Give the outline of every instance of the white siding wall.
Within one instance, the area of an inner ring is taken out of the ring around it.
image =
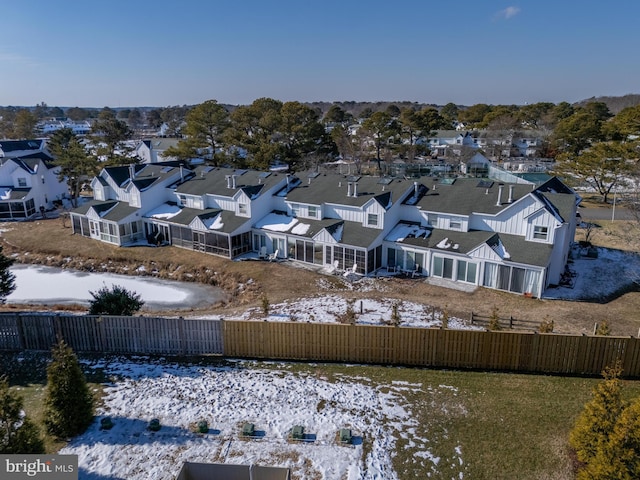
[[[526,235],[526,227],[527,223],[526,218],[535,212],[543,208],[543,205],[531,196],[529,195],[508,206],[496,215],[489,215],[479,214],[470,216],[469,229],[474,230],[492,231],[509,234],[522,236]]]
[[[558,225],[557,219],[546,210],[539,210],[525,220],[526,232],[525,237],[527,241],[546,243],[553,243],[555,238],[555,231]],[[534,226],[547,227],[547,240],[534,239]]]
[[[469,253],[470,257],[489,261],[494,262],[503,262],[499,255],[497,255],[495,251],[485,243],[484,243],[477,248]]]
[[[420,209],[415,206],[411,205],[400,205],[399,208],[390,210],[387,217],[386,222],[393,222],[394,226],[400,219],[410,222],[419,223],[424,226],[426,226],[426,220],[423,213]]]
[[[559,284],[561,275],[564,271],[564,268],[567,263],[567,260],[569,248],[571,242],[566,240],[570,232],[570,229],[568,225],[564,224],[555,230],[555,235],[556,241],[551,256],[547,281],[551,284]]]
[[[48,208],[53,206],[52,201],[61,198],[66,195],[68,190],[65,182],[60,182],[57,178],[56,169],[47,169],[41,161],[37,169],[37,173],[32,176],[32,188],[29,196],[34,199],[36,208],[42,205]]]
[[[206,194],[206,203],[205,208],[214,208],[235,212],[236,210],[236,202],[232,198],[225,196]]]
[[[173,201],[177,200],[173,194],[174,191],[166,188],[166,185],[174,183],[176,179],[165,181],[163,185],[153,185],[155,186],[140,193],[142,208],[151,209],[169,200]]]
[[[324,212],[326,218],[342,219],[347,221],[351,221],[361,223],[363,222],[363,218],[362,211],[357,207],[350,207],[342,205],[329,204],[325,204]]]
[[[324,229],[323,229],[312,239],[316,242],[317,242],[325,244],[335,244],[337,243],[335,239]]]
[[[249,197],[242,191],[238,191],[240,192],[234,197],[235,205],[235,209],[234,211],[236,215],[241,217],[250,218],[252,210],[251,201]],[[245,207],[245,213],[240,213],[240,204],[243,204]]]
[[[252,218],[254,222],[262,218],[273,210],[277,210],[286,211],[285,198],[274,196],[273,193],[278,191],[285,186],[286,180],[284,179],[266,191],[261,192],[259,196],[251,202],[251,206]]]
[[[12,173],[17,167],[14,162],[5,160],[0,167],[0,185],[8,186],[13,184],[13,180]]]
[[[384,229],[385,227],[386,217],[385,219],[386,210],[376,201],[372,201],[365,205],[363,216],[363,226],[369,228]],[[369,214],[376,215],[377,217],[377,225],[371,225],[368,223],[369,219]]]
[[[12,181],[12,185],[16,188],[23,188],[27,187],[27,188],[32,186],[32,181],[31,176],[33,176],[21,168],[16,168],[11,172]],[[24,179],[27,185],[20,185],[19,179]]]

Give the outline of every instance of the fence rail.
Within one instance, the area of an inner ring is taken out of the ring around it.
[[[480,331],[382,326],[283,322],[196,320],[177,318],[0,314],[0,350],[48,350],[61,337],[77,352],[184,355],[218,354],[231,357],[288,360],[364,363],[545,373],[599,375],[605,367],[621,362],[625,377],[640,378],[640,339],[629,337],[614,337],[509,331]]]

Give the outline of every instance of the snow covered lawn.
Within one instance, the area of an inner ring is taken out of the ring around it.
[[[337,323],[350,306],[356,315],[356,324],[382,325],[390,324],[392,320],[394,305],[397,310],[400,326],[423,327],[441,327],[443,312],[428,305],[386,298],[365,298],[351,302],[339,295],[326,294],[318,297],[307,297],[277,304],[270,305],[266,321],[290,321],[320,323]],[[448,317],[448,327],[452,329],[481,329],[480,327],[468,325],[461,319],[454,317]],[[262,310],[258,308],[251,308],[236,319],[247,320],[251,319],[266,320]]]
[[[422,385],[396,381],[386,385],[375,385],[366,378],[343,375],[331,380],[310,372],[297,373],[278,363],[263,369],[250,362],[239,362],[222,367],[164,364],[133,360],[90,365],[102,369],[115,380],[106,388],[103,406],[98,411],[99,417],[86,433],[75,439],[59,453],[79,455],[80,479],[175,479],[184,461],[196,462],[269,465],[291,468],[293,478],[335,480],[377,479],[392,480],[398,478],[391,464],[398,438],[408,439],[413,453],[413,461],[425,472],[437,472],[438,459],[429,451],[429,440],[416,433],[418,425],[402,393],[409,391],[421,391]],[[340,428],[350,428],[354,436],[353,445],[341,445],[336,438]],[[292,441],[288,437],[293,425],[303,425],[307,441]],[[255,439],[245,439],[240,435],[243,422],[255,423]],[[110,416],[115,424],[111,430],[100,430],[99,418]],[[196,433],[194,426],[201,420],[206,420],[210,428],[209,434]],[[158,418],[163,427],[155,433],[146,428],[151,418]],[[454,454],[463,465],[460,448]],[[442,390],[454,388],[441,385]]]

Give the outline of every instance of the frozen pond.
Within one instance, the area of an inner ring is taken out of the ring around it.
[[[214,304],[225,297],[221,289],[205,285],[165,280],[149,277],[141,277],[100,273],[90,273],[36,265],[15,265],[9,269],[15,276],[16,290],[6,298],[7,303],[20,304],[46,304],[46,305],[79,303],[88,305],[89,301],[93,298],[90,292],[96,292],[104,287],[110,288],[115,284],[138,294],[145,303],[143,309],[159,310],[198,307]]]

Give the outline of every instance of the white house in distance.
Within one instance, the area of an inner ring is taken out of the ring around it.
[[[171,158],[164,158],[164,151],[171,147],[176,147],[180,139],[172,138],[164,138],[160,137],[158,138],[153,138],[140,141],[135,148],[136,155],[140,158],[141,162],[146,164],[162,162],[172,160]]]
[[[248,252],[299,262],[322,269],[350,271],[369,276],[380,271],[404,272],[414,277],[432,277],[539,297],[550,284],[558,284],[567,262],[570,244],[575,234],[577,205],[580,199],[573,191],[554,178],[541,185],[499,183],[493,180],[472,178],[443,179],[427,177],[416,179],[347,175],[318,171],[290,174],[200,166],[193,169],[156,165],[136,166],[134,172],[105,170],[92,182],[97,196],[93,203],[72,212],[74,232],[122,246],[144,239],[153,244],[169,244],[233,259]],[[145,234],[131,236],[133,222],[137,231]]]
[[[53,208],[53,202],[61,200],[68,197],[68,188],[66,182],[58,180],[59,169],[52,164],[53,158],[43,150],[43,140],[26,140],[24,141],[0,141],[0,220],[14,220],[27,219],[41,214],[45,211]]]

